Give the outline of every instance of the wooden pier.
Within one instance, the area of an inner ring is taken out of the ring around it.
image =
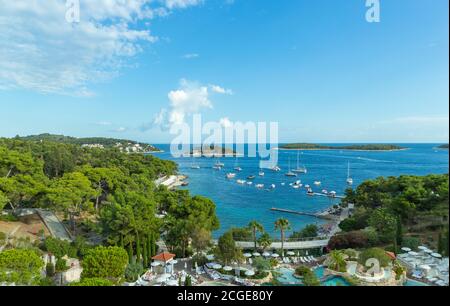
[[[314,217],[320,219],[332,220],[334,219],[332,215],[321,213],[312,213],[296,211],[291,210],[287,209],[273,208],[271,208],[271,211],[281,212],[286,213],[298,215]]]

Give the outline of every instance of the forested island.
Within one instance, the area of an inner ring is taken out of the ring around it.
[[[294,143],[292,144],[287,144],[280,146],[280,149],[293,150],[344,150],[367,151],[389,151],[402,150],[407,149],[398,145],[386,144],[371,144],[349,145],[325,145],[305,143]]]
[[[20,140],[40,142],[46,141],[55,142],[78,145],[85,147],[94,148],[116,148],[124,152],[133,153],[140,153],[160,151],[159,149],[152,145],[124,139],[107,138],[103,137],[98,137],[78,138],[69,136],[59,135],[44,133],[44,134],[25,136],[16,136],[15,139]]]
[[[449,144],[441,144],[443,145],[438,146],[439,149],[449,149]]]

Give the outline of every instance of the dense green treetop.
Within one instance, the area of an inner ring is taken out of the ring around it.
[[[119,279],[123,277],[128,263],[128,256],[125,250],[119,247],[106,247],[100,246],[88,251],[82,263],[83,270],[82,274],[82,278],[96,278]]]
[[[57,135],[45,133],[43,134],[37,135],[23,136],[25,137],[16,136],[15,139],[40,142],[45,141],[55,142],[79,145],[91,145],[98,144],[108,148],[115,147],[118,143],[125,146],[130,144],[131,145],[139,144],[146,152],[156,151],[160,150],[155,147],[156,146],[151,145],[130,140],[99,137],[93,137],[79,138],[61,135]]]
[[[0,283],[3,282],[14,283],[18,285],[34,285],[39,281],[40,273],[44,266],[44,262],[36,251],[31,249],[11,249],[0,252]]]
[[[69,286],[73,286],[90,287],[107,287],[115,285],[110,280],[102,278],[85,278],[77,282],[70,283]]]

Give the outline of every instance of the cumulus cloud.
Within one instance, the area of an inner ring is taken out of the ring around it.
[[[80,96],[92,96],[93,94],[87,87],[91,82],[105,81],[118,75],[123,67],[129,65],[129,60],[142,51],[146,44],[154,43],[158,38],[141,26],[156,17],[170,14],[171,10],[199,4],[197,0],[165,0],[112,0],[80,1],[80,23],[69,23],[66,19],[66,0],[41,1],[37,0],[0,0],[0,90],[17,88],[46,93],[70,94]]]
[[[203,0],[165,0],[166,7],[170,9],[179,8],[186,8],[190,6],[194,6],[203,3]]]
[[[229,118],[228,117],[224,117],[219,120],[220,125],[224,128],[229,128],[233,126],[233,124]]]
[[[211,93],[226,94],[223,92],[214,90],[212,86],[205,86],[198,82],[181,79],[180,81],[179,88],[168,93],[169,105],[168,109],[164,108],[157,114],[155,116],[153,120],[153,126],[158,126],[165,130],[169,129],[171,126],[185,123],[186,118],[192,115],[208,109],[212,109],[213,105],[210,99]],[[144,125],[143,128],[148,127],[148,125]]]
[[[210,85],[211,90],[216,93],[223,94],[232,95],[233,93],[233,91],[229,89],[226,89],[220,86],[216,85]]]

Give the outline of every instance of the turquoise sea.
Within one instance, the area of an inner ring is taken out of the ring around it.
[[[189,186],[184,188],[189,189],[193,195],[201,195],[212,199],[217,204],[217,213],[221,223],[221,228],[214,233],[215,238],[232,227],[247,225],[250,220],[257,220],[263,224],[268,233],[279,236],[274,229],[274,222],[281,217],[287,218],[295,231],[302,229],[307,224],[322,222],[313,217],[300,216],[270,211],[271,207],[307,212],[315,212],[322,211],[340,200],[319,196],[311,197],[307,195],[305,188],[295,189],[288,184],[300,179],[303,184],[310,184],[316,193],[324,189],[331,191],[336,191],[338,195],[342,195],[347,186],[346,182],[347,174],[347,165],[350,161],[351,175],[354,180],[353,187],[357,187],[362,181],[382,176],[396,176],[404,174],[421,175],[449,173],[449,159],[448,150],[436,149],[437,144],[400,144],[409,149],[400,151],[343,151],[333,150],[301,151],[300,163],[308,168],[308,174],[302,174],[297,178],[285,177],[290,159],[291,167],[295,169],[297,158],[297,151],[279,150],[279,165],[283,170],[277,173],[265,169],[265,177],[258,177],[259,165],[259,160],[255,158],[244,157],[238,158],[238,165],[244,170],[238,173],[235,179],[229,180],[225,177],[226,173],[234,172],[235,161],[233,157],[220,159],[226,165],[220,172],[211,168],[216,160],[209,158],[195,158],[195,163],[202,168],[195,170],[190,168],[193,163],[193,158],[173,158],[169,151],[169,145],[157,145],[165,153],[155,153],[157,157],[176,161],[179,166],[179,172],[189,176]],[[257,175],[252,186],[237,184],[236,179],[245,179],[250,175]],[[269,186],[274,183],[277,187],[271,191],[257,189],[254,185],[260,183]],[[314,181],[321,181],[322,185],[318,187],[314,186]],[[285,186],[280,185],[285,182]]]

